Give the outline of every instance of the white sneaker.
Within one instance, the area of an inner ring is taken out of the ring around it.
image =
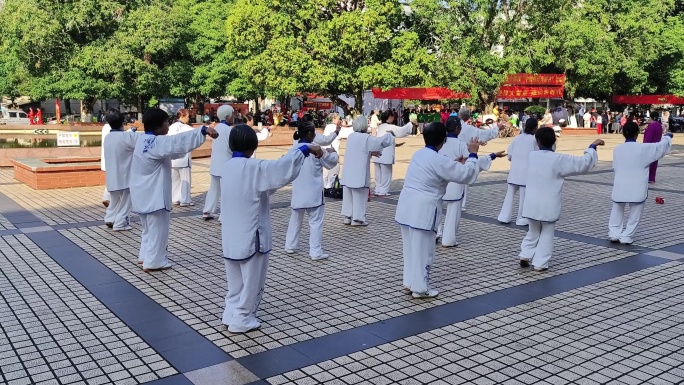
[[[351,218],[347,217],[346,216],[343,220],[343,224],[346,225],[351,225],[352,221]]]
[[[126,226],[122,228],[114,228],[113,231],[127,231],[132,230],[132,227],[130,226]]]
[[[434,289],[430,289],[426,292],[421,293],[413,292],[411,297],[416,298],[433,298],[438,296],[440,292]]]
[[[634,240],[630,238],[622,238],[619,240],[620,244],[626,245],[630,245],[633,244]]]
[[[352,221],[351,226],[368,226],[368,222],[364,221]]]
[[[205,221],[209,220],[214,219],[214,216],[210,213],[204,213],[203,212],[202,217]]]
[[[194,206],[195,204],[191,202],[192,203],[180,203],[180,207],[183,207]]]
[[[284,249],[285,253],[288,254],[294,254],[295,252],[295,250],[288,249]]]
[[[329,258],[329,254],[322,254],[319,256],[315,257],[311,257],[312,260],[321,260]]]
[[[526,221],[522,221],[520,222],[516,222],[516,225],[519,226],[528,226],[529,224],[530,223]]]
[[[173,202],[173,205],[180,205],[180,203],[178,200],[177,202]]]

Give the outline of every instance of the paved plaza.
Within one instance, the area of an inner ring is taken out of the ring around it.
[[[221,323],[226,284],[219,223],[202,221],[200,215],[209,183],[208,158],[193,161],[193,207],[173,208],[169,249],[173,270],[147,274],[136,263],[141,227],[134,216],[133,231],[114,233],[103,225],[102,187],[36,191],[15,181],[11,169],[0,169],[0,384],[152,384],[156,385],[329,384],[675,384],[684,382],[684,138],[675,135],[673,151],[659,164],[657,185],[652,186],[635,244],[628,246],[612,244],[606,240],[612,182],[611,149],[622,141],[619,136],[605,135],[607,146],[599,149],[600,164],[589,174],[569,178],[565,183],[562,216],[557,226],[554,255],[548,272],[536,273],[518,266],[517,256],[526,228],[499,224],[496,219],[505,194],[508,161],[501,159],[470,188],[460,231],[460,245],[450,250],[438,246],[432,285],[441,291],[438,298],[420,301],[402,293],[402,247],[399,227],[394,220],[396,202],[412,152],[422,146],[422,137],[400,139],[391,197],[371,199],[366,228],[343,226],[340,214],[341,200],[327,200],[323,244],[331,259],[313,262],[306,252],[287,256],[282,249],[290,213],[290,189],[284,188],[271,197],[274,244],[264,297],[258,315],[263,328],[241,336],[229,333]],[[562,136],[558,148],[563,152],[580,155],[594,137]],[[257,158],[275,159],[288,148],[270,147],[257,150]],[[481,149],[483,154],[506,149],[511,139],[497,139]],[[301,249],[307,250],[308,228],[304,225]],[[665,205],[655,205],[654,197],[663,197]]]

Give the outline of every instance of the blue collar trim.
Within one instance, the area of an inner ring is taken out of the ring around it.
[[[540,150],[543,151],[549,151],[553,152],[555,151],[551,148],[540,147]]]
[[[626,141],[626,143],[629,142],[636,142],[636,139],[626,139],[625,143]]]
[[[245,154],[241,152],[235,151],[232,155],[233,158],[248,158]]]
[[[151,135],[156,136],[153,132],[145,131],[146,136],[147,135]]]
[[[447,134],[447,137],[450,138],[458,138],[458,135],[456,134]]]
[[[426,146],[426,148],[430,149],[436,152],[438,152],[438,151],[435,146]]]
[[[221,120],[220,123],[223,124],[228,125],[228,122],[225,120]]]

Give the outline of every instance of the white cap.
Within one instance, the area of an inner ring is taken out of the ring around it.
[[[217,112],[217,116],[219,120],[226,120],[231,117],[232,117],[234,110],[230,105],[223,105],[218,108]]]

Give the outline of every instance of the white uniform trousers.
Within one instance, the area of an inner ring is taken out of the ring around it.
[[[512,184],[508,184],[508,188],[500,213],[498,217],[498,221],[504,223],[510,223],[513,212],[515,194],[519,191],[519,200],[518,211],[516,221],[516,225],[522,226],[527,225],[528,221],[527,219],[522,217],[523,205],[525,197],[525,193],[526,189],[525,186],[521,186]]]
[[[105,201],[109,202],[109,204],[105,209],[104,222],[107,224],[112,223],[112,225],[115,221],[115,219],[116,213],[114,205],[112,203],[112,197],[110,192],[105,190],[105,194],[103,194],[103,201]]]
[[[465,211],[466,207],[466,203],[468,192],[468,185],[466,185],[465,187],[464,185],[464,190],[461,207],[462,207],[462,211]]]
[[[548,268],[549,262],[553,252],[554,242],[555,222],[542,222],[530,219],[528,231],[521,244],[521,248],[520,259],[531,260],[532,267],[539,269]]]
[[[110,193],[110,204],[107,210],[108,215],[111,215],[111,222],[113,222],[113,230],[122,229],[130,225],[130,221],[131,201],[129,188],[124,190],[114,191]]]
[[[443,225],[440,225],[437,236],[441,237],[441,244],[446,247],[458,246],[459,243],[457,239],[458,229],[460,223],[462,212],[462,200],[457,201],[448,201],[446,213],[444,219]]]
[[[112,200],[111,199],[110,194],[106,187],[105,186],[103,194],[102,199],[103,202]]]
[[[219,176],[210,175],[210,186],[205,198],[205,205],[202,213],[209,213],[213,214],[217,212],[219,205],[221,193],[221,185],[220,187],[221,179]]]
[[[298,248],[300,234],[305,213],[308,213],[310,230],[309,249],[310,247],[309,255],[313,258],[320,257],[323,253],[321,245],[324,215],[324,204],[315,208],[299,209],[292,209],[291,217],[288,226],[285,244],[285,249],[290,250],[297,250]]]
[[[375,194],[380,196],[388,194],[390,187],[392,179],[392,171],[393,165],[389,164],[385,164],[375,163]]]
[[[644,203],[613,203],[612,209],[609,221],[609,238],[612,240],[618,240],[623,243],[632,243],[644,208]],[[630,209],[626,225],[624,224],[625,208],[628,204]]]
[[[340,165],[338,164],[331,169],[330,170],[324,169],[324,188],[328,189],[333,187],[334,186],[335,178],[339,176],[340,170]]]
[[[411,290],[412,292],[421,293],[427,292],[430,288],[429,281],[434,259],[435,249],[435,235],[433,231],[415,229],[405,225],[400,225],[403,243],[403,257],[404,261],[403,278],[403,286]]]
[[[366,214],[368,199],[369,188],[351,188],[344,186],[343,189],[342,215],[347,218],[351,218],[351,220],[359,222],[366,222]]]
[[[225,260],[228,291],[225,300],[225,308],[222,318],[222,323],[227,326],[230,332],[239,333],[248,331],[260,327],[256,314],[264,292],[269,259],[269,254],[256,253],[251,259],[237,261]]]
[[[138,261],[143,261],[143,269],[156,269],[170,266],[167,256],[167,251],[169,235],[170,217],[170,212],[164,209],[147,214],[139,214],[142,226],[141,245]]]
[[[182,204],[188,204],[192,203],[191,194],[191,167],[185,167],[183,168],[172,168],[172,202],[179,202]]]

